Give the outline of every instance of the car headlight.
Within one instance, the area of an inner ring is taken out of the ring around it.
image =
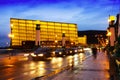
[[[55,55],[55,51],[51,52]]]
[[[72,51],[69,52],[72,53]]]
[[[59,52],[60,56],[62,53],[63,52]]]
[[[84,50],[81,49],[80,51],[82,52]]]
[[[74,51],[77,52],[77,50]]]
[[[77,51],[81,52],[84,50],[80,49]]]
[[[24,54],[25,57],[26,55],[26,57],[30,55],[28,54]]]
[[[43,55],[44,54],[39,54],[37,55],[42,57]]]
[[[37,56],[33,53],[31,53],[31,56],[35,57]]]

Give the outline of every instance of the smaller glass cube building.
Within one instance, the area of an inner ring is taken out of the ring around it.
[[[77,44],[78,40],[78,33],[77,24],[72,23],[56,22],[50,21],[34,20],[24,19],[10,18],[10,24],[11,30],[11,34],[15,36],[13,37],[11,37],[11,46],[22,46],[22,42],[25,41],[35,41],[36,37],[36,24],[40,24],[40,40],[41,46],[55,46],[57,44],[57,46],[61,46],[62,44],[62,34],[65,33],[65,37],[66,45],[68,45],[69,46],[71,42],[75,44]],[[56,42],[57,40],[57,43]]]

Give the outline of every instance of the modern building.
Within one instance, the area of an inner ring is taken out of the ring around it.
[[[11,41],[11,46],[20,46],[24,45],[26,41],[30,41],[28,42],[32,41],[35,42],[36,38],[36,27],[39,23],[40,29],[39,35],[40,39],[39,39],[40,41],[40,45],[43,46],[62,46],[62,36],[64,32],[65,38],[66,46],[70,46],[71,42],[75,44],[79,43],[78,42],[78,33],[77,24],[72,23],[56,22],[49,21],[35,20],[24,19],[10,18],[11,36],[12,35],[11,37],[10,35]]]
[[[83,34],[84,35],[78,36],[78,47],[79,45],[82,46],[86,46],[87,44],[87,36]],[[78,32],[79,32],[79,31],[78,30]]]

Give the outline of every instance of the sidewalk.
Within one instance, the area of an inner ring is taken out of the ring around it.
[[[83,63],[83,64],[78,66],[78,68],[76,68],[73,70],[72,71],[70,70],[67,71],[67,70],[55,76],[52,80],[109,80],[109,63],[107,57],[107,55],[106,54],[101,52],[102,53],[98,53],[97,59],[93,59],[93,58],[92,56],[86,59]]]

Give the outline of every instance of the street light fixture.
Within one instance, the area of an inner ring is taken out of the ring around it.
[[[108,39],[109,37],[110,46],[112,46],[113,48],[114,44],[115,40],[116,42],[116,32],[115,23],[116,17],[114,16],[109,16],[108,22],[109,20],[109,25],[107,33]]]
[[[56,43],[59,41],[55,40],[55,44]]]
[[[10,46],[12,46],[12,38],[14,38],[14,34],[9,33],[8,36],[10,39]]]
[[[107,31],[107,36],[110,37],[112,33],[109,31]]]
[[[58,41],[56,39],[55,41],[55,48],[57,48],[57,45]]]
[[[10,24],[11,28],[13,27],[13,24]]]
[[[14,35],[10,33],[11,34],[8,34],[9,39],[10,38],[14,38]]]

